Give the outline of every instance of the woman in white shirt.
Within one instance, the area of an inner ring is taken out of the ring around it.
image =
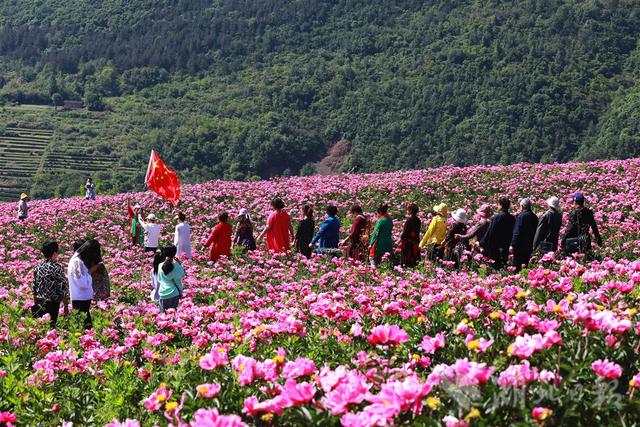
[[[144,238],[144,244],[146,252],[154,252],[158,249],[159,245],[159,239],[161,231],[161,225],[156,223],[156,216],[152,213],[147,216],[146,221],[140,218],[139,222],[145,233]]]
[[[175,229],[174,244],[177,248],[177,258],[183,257],[187,259],[191,259],[192,254],[192,250],[190,234],[190,227],[188,223],[186,223],[186,216],[184,213],[180,212],[177,217],[178,221],[179,221]]]
[[[86,313],[84,324],[84,329],[92,329],[92,320],[90,311],[91,301],[93,297],[92,277],[91,274],[98,269],[102,261],[100,243],[96,240],[89,240],[85,242],[79,242],[74,245],[75,251],[69,262],[67,273],[72,304],[72,308],[77,311]]]

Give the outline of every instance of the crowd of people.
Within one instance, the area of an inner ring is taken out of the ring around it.
[[[540,218],[533,212],[533,203],[527,198],[520,200],[520,211],[514,216],[511,212],[511,201],[505,197],[499,199],[496,208],[485,204],[477,210],[473,227],[468,228],[469,219],[466,210],[459,208],[450,213],[447,205],[441,202],[433,207],[433,215],[423,236],[418,206],[414,203],[407,204],[402,230],[397,241],[393,239],[394,224],[387,203],[377,207],[375,222],[370,220],[359,205],[353,205],[348,212],[352,219],[349,233],[340,240],[341,227],[337,206],[330,204],[325,209],[326,216],[316,230],[313,206],[302,205],[296,229],[283,201],[279,198],[274,199],[264,229],[254,238],[254,227],[249,211],[242,208],[238,213],[234,230],[227,212],[222,212],[204,244],[210,260],[216,262],[222,257],[231,257],[233,246],[242,251],[255,251],[262,240],[268,252],[285,253],[292,249],[310,259],[313,253],[326,256],[343,256],[351,260],[377,265],[386,261],[409,267],[418,265],[423,256],[432,261],[441,260],[456,269],[474,252],[487,258],[495,270],[509,266],[509,255],[512,254],[512,267],[517,272],[528,265],[534,252],[544,254],[561,250],[567,255],[577,253],[591,254],[591,233],[599,246],[602,242],[592,209],[585,207],[585,196],[577,192],[572,198],[573,203],[565,233],[560,237],[563,217],[559,199],[553,196],[546,200],[547,209]],[[69,298],[74,310],[85,314],[84,328],[92,328],[91,300],[108,298],[110,294],[108,274],[102,260],[100,243],[94,239],[75,243],[66,274],[58,262],[59,246],[57,242],[46,242],[42,248],[44,259],[35,270],[33,290],[34,296],[34,316],[50,315],[51,327],[55,328],[61,303],[66,313]],[[192,258],[191,230],[184,213],[177,213],[173,243],[160,248],[162,228],[154,214],[146,215],[140,205],[127,203],[130,243],[154,255],[151,275],[151,298],[158,303],[160,312],[177,308],[183,292],[184,269],[181,260]]]

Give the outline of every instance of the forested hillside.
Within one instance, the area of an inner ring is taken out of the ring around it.
[[[90,110],[104,111],[81,136],[118,155],[121,167],[99,173],[103,191],[126,191],[142,180],[126,168],[139,163],[141,176],[149,148],[156,148],[187,182],[215,178],[238,179],[314,172],[313,166],[337,140],[349,140],[351,148],[344,170],[375,171],[455,164],[541,162],[640,156],[640,3],[636,0],[587,1],[559,0],[488,1],[346,0],[334,1],[284,0],[0,0],[0,103],[60,104],[66,99],[81,99]],[[33,184],[37,196],[66,195],[81,183],[78,174],[68,178],[42,168]],[[65,113],[54,119],[54,135],[78,128]],[[0,126],[16,126],[16,118],[7,106]]]

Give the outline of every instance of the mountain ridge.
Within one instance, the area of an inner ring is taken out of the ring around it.
[[[106,110],[90,128],[78,125],[64,114],[46,120],[59,121],[59,138],[66,138],[65,129],[78,127],[90,146],[105,146],[119,157],[119,168],[96,175],[103,193],[132,190],[144,172],[130,173],[132,165],[145,164],[149,148],[157,149],[188,183],[212,179],[252,179],[306,173],[344,136],[352,145],[342,170],[375,171],[420,168],[440,165],[499,164],[638,157],[640,153],[640,115],[638,105],[640,61],[640,5],[632,1],[434,1],[229,1],[93,2],[48,0],[7,3],[0,13],[0,99],[7,103],[54,103],[64,99],[82,99],[90,110]],[[41,197],[68,195],[83,182],[79,174],[67,177],[45,171],[34,178],[32,190]],[[7,117],[4,126],[14,126],[21,117]]]

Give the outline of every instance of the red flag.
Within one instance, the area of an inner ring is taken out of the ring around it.
[[[179,179],[176,173],[165,164],[157,154],[156,152],[152,150],[145,179],[146,186],[162,197],[169,201],[172,205],[176,206],[180,197],[180,186]]]

